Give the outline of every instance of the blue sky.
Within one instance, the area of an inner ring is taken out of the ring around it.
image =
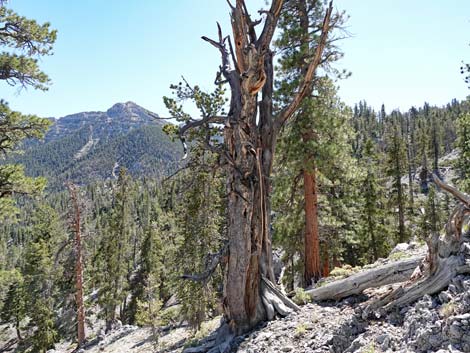
[[[58,117],[81,111],[105,110],[115,103],[131,100],[159,114],[167,115],[161,97],[170,94],[169,85],[180,80],[182,74],[190,81],[210,90],[219,62],[219,54],[199,37],[203,35],[212,36],[216,34],[215,22],[219,21],[227,33],[229,29],[228,8],[224,0],[87,0],[75,1],[53,0],[44,1],[30,0],[9,0],[9,6],[22,15],[36,19],[41,22],[48,21],[59,31],[53,56],[42,59],[41,66],[54,82],[48,92],[20,90],[0,82],[0,97],[7,100],[13,109],[46,117]],[[337,65],[352,72],[351,78],[340,82],[340,95],[349,105],[363,99],[377,109],[384,102],[388,111],[395,108],[406,110],[412,105],[420,105],[425,101],[438,105],[448,103],[452,98],[463,99],[470,93],[459,72],[462,59],[470,62],[470,0],[395,0],[336,0],[335,8],[347,11],[350,16],[347,26],[352,36],[340,44],[346,55]],[[264,4],[264,0],[246,0],[251,9],[256,10]]]

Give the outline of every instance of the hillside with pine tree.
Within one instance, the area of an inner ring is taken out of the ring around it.
[[[351,74],[337,67],[344,53],[336,43],[344,38],[347,15],[329,3],[314,0],[270,1],[256,21],[243,0],[229,2],[231,32],[219,24],[216,37],[202,37],[221,59],[212,90],[184,78],[171,85],[163,101],[170,115],[162,116],[132,102],[117,103],[104,112],[82,112],[58,118],[44,118],[15,111],[2,99],[0,105],[0,352],[187,352],[470,352],[470,196],[470,99],[451,99],[445,106],[427,102],[401,110],[388,108],[386,100],[378,111],[365,99],[352,105],[345,104],[337,85]],[[5,84],[45,91],[51,84],[38,59],[51,55],[58,35],[51,25],[20,16],[5,2],[0,0],[0,80]],[[463,82],[469,66],[462,64]]]

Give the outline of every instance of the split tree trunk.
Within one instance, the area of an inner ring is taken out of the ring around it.
[[[260,22],[252,21],[243,0],[236,0],[235,6],[231,5],[231,20],[234,43],[233,48],[229,37],[223,37],[220,25],[218,40],[202,37],[219,50],[222,58],[219,77],[230,85],[231,95],[229,114],[224,119],[224,146],[221,155],[226,161],[228,204],[228,257],[226,276],[224,286],[224,308],[225,316],[233,334],[240,334],[249,330],[261,321],[273,318],[276,313],[283,315],[299,308],[273,285],[274,281],[270,227],[270,206],[269,193],[271,188],[270,181],[277,135],[284,124],[294,113],[305,96],[311,94],[313,78],[317,67],[321,64],[330,26],[332,2],[327,9],[318,45],[309,63],[297,93],[289,104],[277,114],[273,114],[273,54],[269,49],[283,5],[283,0],[273,0],[269,11],[264,12],[266,16],[260,35],[256,33],[255,28]],[[201,120],[190,122],[178,130],[181,137],[188,129],[214,122],[216,118],[204,113]],[[262,100],[258,102],[258,93],[262,91]],[[230,67],[230,60],[234,67]]]
[[[81,347],[84,343],[86,338],[85,333],[85,316],[83,298],[83,260],[82,255],[81,232],[81,209],[76,188],[73,184],[69,184],[68,187],[72,205],[72,228],[75,235],[74,243],[75,261],[75,284],[76,290],[75,295],[77,310],[77,337],[78,347]]]

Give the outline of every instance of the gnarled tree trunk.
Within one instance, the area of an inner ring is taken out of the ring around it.
[[[220,75],[230,86],[231,91],[230,110],[224,122],[224,150],[222,155],[226,162],[228,202],[228,261],[224,289],[224,309],[226,318],[233,332],[237,334],[247,331],[263,320],[273,318],[276,312],[284,315],[292,310],[296,310],[297,306],[283,295],[274,285],[270,226],[270,179],[277,135],[284,124],[296,110],[303,98],[312,91],[312,83],[316,68],[320,65],[330,26],[332,4],[328,7],[323,24],[319,43],[302,80],[298,92],[284,109],[277,114],[273,114],[273,55],[269,48],[283,5],[283,0],[273,0],[270,10],[266,12],[266,17],[260,36],[256,34],[255,27],[261,23],[252,21],[243,0],[237,0],[235,6],[231,6],[231,19],[234,43],[233,48],[229,37],[223,37],[220,27],[218,41],[202,37],[221,51],[222,63]],[[214,117],[206,116],[201,120],[180,128],[181,135],[190,127],[206,124],[212,121]],[[258,103],[259,91],[263,99]],[[233,64],[233,69],[230,68],[230,60]]]

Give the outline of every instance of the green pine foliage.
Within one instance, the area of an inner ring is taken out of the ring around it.
[[[54,262],[54,250],[59,242],[63,237],[62,231],[63,227],[56,212],[50,207],[41,203],[36,209],[33,219],[33,224],[31,228],[31,240],[27,246],[25,256],[25,262],[23,270],[24,284],[26,295],[26,299],[27,315],[30,319],[29,326],[33,327],[33,333],[29,338],[34,351],[43,352],[51,348],[58,338],[54,309],[55,303],[57,274]]]
[[[203,320],[216,309],[217,298],[220,294],[223,275],[218,269],[209,277],[198,280],[181,280],[182,276],[204,274],[211,262],[211,257],[222,249],[225,239],[223,225],[224,208],[223,193],[223,183],[220,175],[202,169],[193,170],[191,174],[185,175],[182,187],[186,183],[190,184],[190,188],[185,190],[177,205],[178,215],[176,221],[182,237],[181,242],[177,248],[176,259],[177,273],[180,278],[176,278],[176,292],[182,303],[181,314],[193,327],[198,329]],[[210,157],[204,156],[203,152],[199,152],[203,155],[197,156],[206,163],[210,163]]]
[[[458,134],[457,146],[460,150],[460,153],[458,161],[458,167],[460,174],[460,181],[459,186],[465,193],[470,193],[470,114],[467,113],[460,116],[457,122]]]
[[[402,181],[402,176],[406,175],[406,167],[405,169],[406,157],[405,142],[402,135],[402,130],[401,126],[402,116],[399,112],[394,112],[391,117],[391,121],[386,132],[386,142],[387,165],[386,170],[387,174],[391,179],[391,194],[389,207],[395,210],[396,228],[396,241],[401,243],[407,241],[409,238],[409,232],[406,228],[405,221],[406,193]]]
[[[46,90],[49,82],[47,75],[40,70],[38,64],[39,57],[51,54],[53,44],[56,38],[56,31],[51,29],[48,23],[41,25],[33,20],[20,16],[11,10],[6,8],[4,3],[0,3],[0,42],[3,50],[0,54],[0,63],[1,79],[11,86],[20,85],[24,87],[30,86],[36,89]],[[33,115],[25,115],[11,110],[5,100],[0,100],[0,146],[0,163],[7,153],[11,153],[23,139],[32,137],[41,138],[51,122]],[[23,169],[20,165],[2,164],[0,166],[0,223],[6,216],[14,216],[17,212],[12,195],[17,194],[37,194],[45,187],[45,179],[33,179],[25,176]]]
[[[362,198],[360,204],[360,215],[359,222],[360,242],[365,263],[373,262],[379,258],[387,256],[392,245],[390,233],[390,213],[388,208],[384,183],[385,179],[380,169],[381,159],[377,147],[370,138],[365,142],[361,167],[363,175],[360,181],[359,187]]]
[[[129,263],[131,259],[130,238],[132,221],[130,197],[129,192],[131,188],[130,179],[125,169],[120,169],[118,181],[115,186],[114,196],[111,208],[107,215],[104,234],[98,255],[100,258],[100,265],[99,269],[101,279],[99,293],[99,303],[104,309],[104,317],[106,321],[107,330],[110,330],[116,319],[116,312],[119,308],[121,320],[123,319],[124,303],[128,293]]]

